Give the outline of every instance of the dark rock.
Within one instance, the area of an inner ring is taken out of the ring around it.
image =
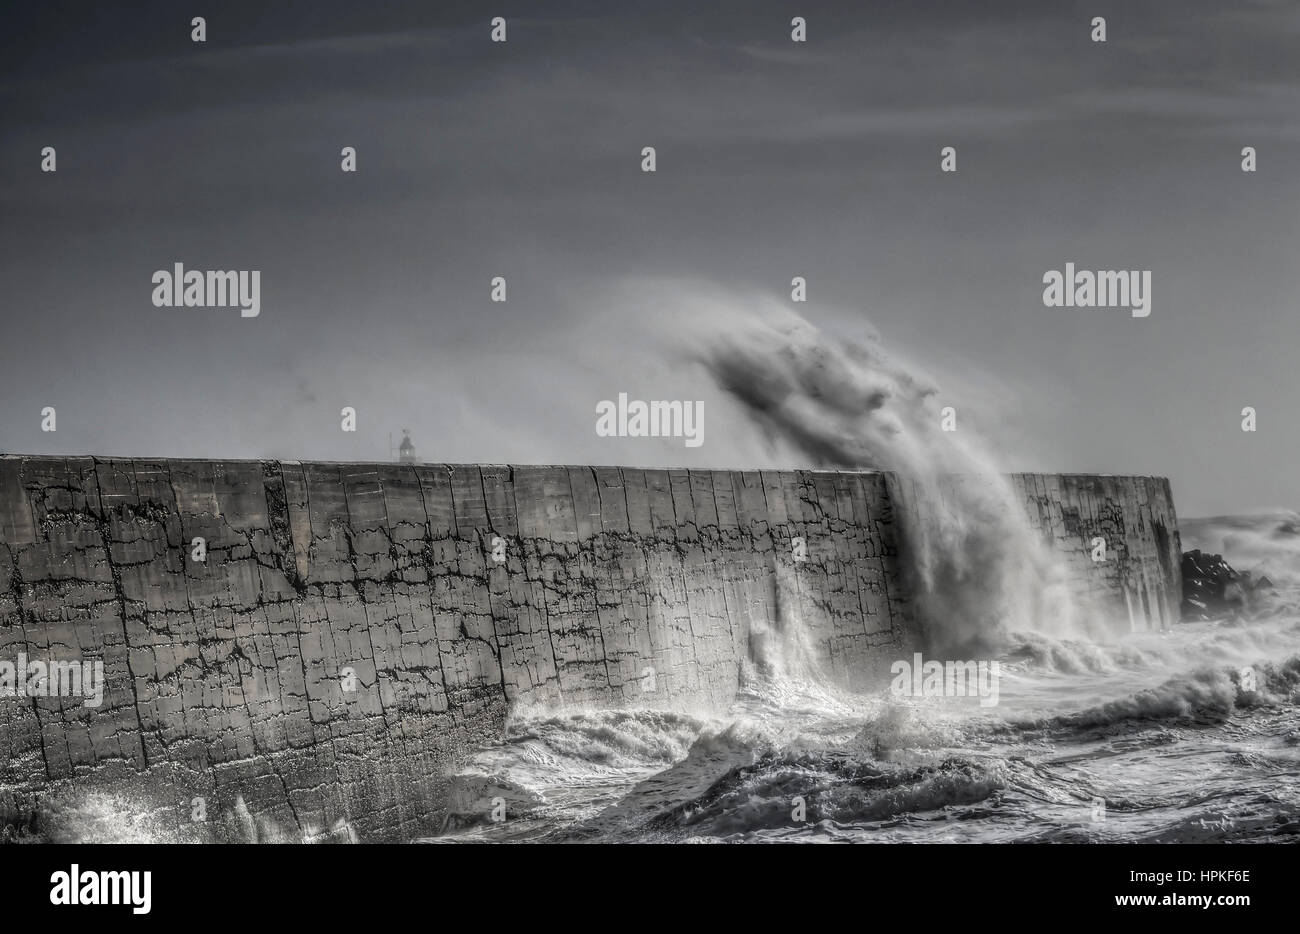
[[[1230,588],[1239,578],[1237,572],[1219,555],[1206,554],[1197,549],[1182,554],[1183,594],[1182,613],[1184,620],[1201,620],[1221,618],[1240,608],[1241,602],[1239,594],[1230,594]]]
[[[1265,596],[1276,592],[1276,587],[1266,575],[1255,579],[1249,571],[1237,571],[1228,564],[1221,555],[1193,550],[1182,554],[1183,589],[1182,618],[1189,621],[1219,619],[1231,616],[1254,616],[1263,611],[1267,602]]]

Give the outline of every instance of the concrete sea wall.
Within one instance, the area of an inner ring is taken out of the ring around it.
[[[1128,621],[1131,631],[1166,629],[1179,622],[1182,593],[1180,536],[1169,482],[1166,478],[1067,474],[1015,474],[1010,478],[1032,523],[1063,559],[1077,601],[1108,611],[1112,618]],[[1096,539],[1102,539],[1109,553],[1103,562],[1093,559]]]
[[[406,839],[438,830],[445,810],[448,768],[461,753],[499,737],[511,705],[628,705],[715,710],[728,705],[747,666],[763,659],[762,644],[798,617],[829,676],[858,687],[913,644],[896,479],[871,471],[722,471],[21,457],[0,457],[0,667],[19,658],[102,661],[103,703],[90,708],[81,697],[0,697],[0,816],[21,822],[51,801],[74,809],[90,791],[127,804],[151,832],[182,838],[242,837],[277,826],[294,839],[353,835],[367,840]],[[1013,480],[1033,524],[1066,556],[1077,591],[1126,610],[1136,628],[1171,624],[1180,599],[1177,525],[1167,481],[1156,478],[1016,475]],[[1092,561],[1089,542],[1100,534],[1110,545],[1107,562]]]

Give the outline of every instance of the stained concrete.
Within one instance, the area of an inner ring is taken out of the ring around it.
[[[628,468],[0,457],[0,661],[18,656],[103,660],[107,685],[103,706],[90,710],[77,698],[0,698],[0,813],[22,813],[42,797],[104,790],[179,838],[237,836],[241,824],[283,828],[290,838],[328,834],[343,820],[361,840],[407,839],[438,830],[444,810],[447,768],[463,751],[498,738],[511,705],[619,704],[713,711],[730,704],[756,637],[798,613],[829,676],[857,688],[913,641],[893,477],[878,472],[637,470]],[[1156,478],[1016,475],[1012,480],[1035,527],[1067,557],[1078,592],[1134,610],[1134,628],[1169,624],[1180,602],[1177,526],[1167,480]],[[1107,536],[1113,560],[1098,565],[1088,555],[1093,536]],[[206,540],[206,562],[191,558],[195,538]]]

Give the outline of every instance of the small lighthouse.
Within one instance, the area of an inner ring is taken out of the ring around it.
[[[403,438],[398,449],[398,462],[413,464],[418,463],[416,455],[416,450],[410,437],[409,429],[403,429]]]

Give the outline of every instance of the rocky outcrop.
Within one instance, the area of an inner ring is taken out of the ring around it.
[[[1183,554],[1181,564],[1184,589],[1182,612],[1185,620],[1208,620],[1234,616],[1263,614],[1272,607],[1276,588],[1267,576],[1254,577],[1250,571],[1237,571],[1225,561],[1221,555],[1192,550]]]
[[[411,465],[0,457],[0,662],[25,657],[102,661],[104,702],[92,708],[79,697],[0,697],[0,817],[34,824],[52,800],[75,811],[91,793],[130,812],[148,835],[182,839],[407,839],[438,830],[445,810],[448,763],[499,736],[511,705],[630,705],[713,711],[730,703],[747,665],[762,663],[763,644],[798,618],[827,674],[845,685],[863,687],[912,641],[891,478],[876,472],[636,470],[623,468]],[[1176,523],[1166,481],[1143,478],[1024,477],[1015,478],[1038,528],[1076,563],[1080,587],[1143,608],[1139,626],[1162,625],[1178,602]],[[1112,538],[1113,568],[1081,559],[1097,531]]]

